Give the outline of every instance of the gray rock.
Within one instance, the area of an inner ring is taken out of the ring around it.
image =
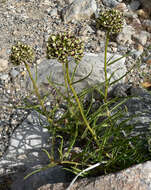
[[[84,88],[97,84],[104,82],[104,53],[95,54],[93,53],[85,53],[85,54],[78,66],[77,70],[76,71],[74,81],[80,80],[81,79],[85,77],[92,71],[91,75],[86,79],[72,86],[76,87],[75,88],[77,92],[79,92]],[[47,77],[50,76],[52,81],[64,85],[64,76],[62,66],[62,64],[58,62],[58,61],[54,59],[49,59],[51,60],[45,60],[41,62],[38,66],[37,79],[37,84],[42,93],[46,93],[48,90],[48,82]],[[108,65],[107,71],[108,77],[114,72],[115,72],[111,81],[117,80],[127,72],[124,62],[125,62],[125,57],[117,62],[109,66]],[[75,63],[71,58],[69,61],[69,71],[70,75],[72,74],[75,67]],[[31,81],[28,77],[25,82],[26,87],[32,90],[32,86]],[[114,60],[118,58],[122,56],[118,54],[117,54],[111,59]],[[108,59],[112,57],[114,55],[109,53],[108,54]],[[35,70],[32,70],[33,76],[35,79]],[[59,88],[63,91],[64,91],[64,87],[59,86]],[[124,78],[123,80],[120,81],[124,81]]]
[[[139,9],[137,8],[139,8],[141,4],[139,0],[135,0],[131,1],[131,2],[129,6],[127,6],[131,9],[129,10],[135,11]]]
[[[94,178],[88,178],[82,179],[76,182],[71,186],[70,190],[117,190],[132,190],[130,189],[137,190],[150,190],[151,188],[151,162],[149,161],[135,166],[134,166],[125,170],[123,170],[117,173],[106,175]],[[50,189],[57,190],[67,190],[68,184],[59,183],[54,185],[55,184],[50,184],[49,182],[45,185],[44,185],[37,189],[39,190],[52,190]]]
[[[25,180],[24,181],[24,177],[28,175],[30,173],[34,171],[43,167],[42,165],[38,165],[40,166],[36,166],[29,169],[24,172],[20,173],[20,174],[17,178],[13,183],[11,186],[11,190],[36,190],[40,187],[48,183],[48,182],[52,184],[59,183],[66,183],[69,181],[68,172],[64,170],[63,170],[61,166],[57,166],[52,168],[49,168],[47,169],[36,173]]]
[[[149,0],[140,0],[140,1],[145,9],[149,12],[150,15],[151,13],[151,1]]]
[[[19,72],[17,70],[13,69],[10,71],[10,74],[13,79],[17,77],[19,74]]]
[[[135,32],[135,31],[132,26],[128,25],[125,25],[123,28],[122,32],[120,33],[119,34],[116,39],[116,40],[118,43],[123,45],[124,44],[129,43],[127,44],[132,44],[132,36]]]
[[[146,44],[149,34],[148,36],[148,32],[144,31],[142,31],[138,34],[133,34],[133,38],[138,41],[138,42],[144,46]]]
[[[10,139],[10,142],[9,147],[2,158],[0,160],[0,175],[2,175],[6,172],[12,170],[13,170],[14,167],[18,167],[29,168],[37,164],[48,163],[48,159],[46,155],[42,150],[42,148],[50,148],[50,141],[49,143],[50,138],[50,134],[46,128],[43,127],[47,125],[48,125],[46,118],[43,116],[34,111],[29,115],[28,115],[27,119],[24,120],[22,124],[18,126],[16,130],[13,133]]]
[[[146,138],[149,134],[151,137],[151,129],[150,125],[151,121],[151,95],[147,90],[140,88],[136,88],[132,87],[130,88],[126,85],[121,85],[123,84],[119,85],[112,90],[114,95],[115,96],[119,96],[117,97],[123,96],[127,93],[129,94],[127,95],[135,96],[129,99],[128,99],[124,105],[125,106],[127,107],[127,112],[124,119],[128,118],[131,116],[137,115],[137,117],[132,118],[128,123],[134,126],[134,128],[132,134],[133,135],[140,135],[144,138],[146,139]],[[146,146],[148,146],[147,143]],[[121,89],[121,94],[120,92]]]
[[[146,29],[148,32],[151,32],[151,20],[147,19],[148,20],[144,20],[142,24]]]
[[[120,3],[116,0],[104,0],[102,1],[105,6],[112,8],[118,5]]]
[[[0,81],[5,81],[9,79],[9,75],[7,74],[0,74]]]
[[[64,9],[62,14],[63,18],[66,23],[72,21],[72,20],[76,20],[80,21],[82,19],[89,19],[92,15],[93,14],[96,12],[97,8],[96,1],[94,0],[75,0],[65,9]]]

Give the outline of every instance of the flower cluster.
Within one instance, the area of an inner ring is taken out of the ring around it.
[[[61,63],[65,63],[68,62],[68,56],[72,56],[75,60],[76,61],[80,61],[83,55],[84,48],[84,44],[83,43],[80,39],[75,37],[74,35],[70,35],[69,33],[65,33],[61,34],[57,33],[59,34],[52,34],[49,38],[47,44],[47,58],[49,59],[53,58],[57,58]]]
[[[16,45],[12,46],[11,51],[12,52],[10,56],[10,59],[12,63],[18,65],[24,62],[26,62],[31,63],[34,59],[34,53],[32,48],[28,45],[24,44],[20,42],[19,43],[18,41]]]
[[[110,35],[118,34],[122,30],[123,26],[123,14],[119,11],[115,9],[108,9],[104,11],[100,11],[99,16],[97,19],[97,28],[100,29],[100,28],[105,30]]]

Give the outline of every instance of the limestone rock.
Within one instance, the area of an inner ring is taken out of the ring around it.
[[[105,81],[104,74],[104,53],[95,54],[93,53],[85,53],[85,54],[78,66],[75,75],[74,81],[80,80],[81,79],[85,77],[92,71],[91,75],[87,78],[79,83],[76,83],[74,86],[77,92],[79,92],[84,88],[98,84],[99,84]],[[64,76],[62,66],[62,64],[58,62],[58,61],[54,59],[49,59],[51,60],[44,60],[38,65],[37,80],[37,84],[39,88],[42,92],[43,93],[47,92],[48,88],[48,82],[47,77],[50,76],[52,81],[64,85]],[[107,67],[108,78],[114,71],[116,71],[111,80],[112,81],[116,80],[123,76],[127,71],[124,63],[125,61],[125,57],[117,62]],[[71,58],[69,61],[69,69],[70,75],[72,74],[75,67],[75,63]],[[32,86],[31,81],[28,77],[26,80],[26,87],[32,90]],[[112,59],[113,60],[114,60],[122,56],[116,53]],[[114,55],[109,53],[108,54],[108,59],[112,57]],[[33,76],[35,79],[35,72],[36,71],[32,70]],[[59,86],[59,87],[63,92],[64,88],[63,87]],[[120,81],[124,81],[124,78],[123,80]]]
[[[88,19],[96,12],[97,8],[97,6],[95,0],[75,0],[65,9],[64,9],[62,14],[63,18],[66,23],[72,21],[72,20],[76,20],[80,21],[82,19]]]

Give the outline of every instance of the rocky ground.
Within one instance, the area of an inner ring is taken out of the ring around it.
[[[93,52],[95,53],[104,52],[105,33],[101,30],[97,30],[95,26],[95,19],[88,15],[82,18],[77,9],[77,11],[68,12],[70,4],[74,0],[4,0],[0,0],[0,156],[2,157],[9,144],[9,139],[13,132],[22,121],[26,118],[30,111],[19,107],[24,106],[24,98],[29,95],[28,90],[22,86],[22,84],[26,76],[26,71],[24,66],[14,66],[9,60],[9,56],[11,52],[11,46],[18,41],[24,42],[32,46],[36,53],[36,58],[34,64],[39,64],[41,60],[45,57],[46,45],[47,40],[50,34],[70,30],[77,36],[81,37],[85,43],[85,52]],[[150,84],[151,54],[151,17],[150,12],[151,2],[147,0],[93,0],[91,6],[90,13],[94,12],[97,17],[98,12],[106,7],[116,8],[123,12],[125,20],[123,31],[117,36],[117,38],[110,41],[108,51],[111,53],[118,53],[123,54],[130,51],[132,54],[126,60],[125,64],[128,70],[135,64],[134,68],[127,77],[125,83],[129,82],[136,86],[140,86],[145,80],[149,86]]]

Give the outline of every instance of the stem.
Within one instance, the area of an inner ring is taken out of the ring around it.
[[[66,63],[66,75],[68,83],[69,86],[74,96],[79,108],[80,112],[85,123],[88,129],[92,135],[97,145],[99,146],[99,141],[98,141],[95,133],[91,127],[90,126],[83,112],[83,110],[79,99],[76,92],[71,83],[71,82],[68,69],[68,63]]]
[[[30,78],[32,82],[34,90],[35,90],[35,93],[41,106],[44,113],[45,113],[48,120],[49,121],[52,123],[53,123],[53,120],[49,118],[49,117],[45,108],[44,104],[42,100],[37,86],[35,80],[34,80],[32,75],[30,69],[29,65],[25,62],[24,63],[26,68],[28,72]]]
[[[106,33],[106,37],[105,50],[104,64],[105,81],[105,94],[104,99],[105,103],[107,100],[108,90],[109,84],[107,76],[107,50],[109,39],[108,33],[107,35]]]

